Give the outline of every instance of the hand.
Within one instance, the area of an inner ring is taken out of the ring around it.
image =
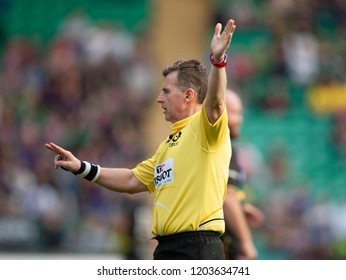
[[[79,170],[81,165],[81,163],[79,159],[78,159],[70,152],[51,142],[45,144],[45,147],[50,150],[56,153],[57,155],[54,159],[55,168],[61,167],[62,168],[66,170],[71,172],[75,172]]]
[[[245,203],[242,208],[243,208],[244,214],[248,224],[249,224],[251,228],[258,228],[263,222],[265,217],[262,211],[260,210],[256,207],[251,204],[247,203]]]
[[[257,259],[257,255],[258,256],[256,248],[253,242],[247,242],[243,244],[240,244],[239,251],[238,256],[237,254],[237,259],[242,260],[253,260]]]
[[[233,20],[231,18],[227,23],[222,33],[221,34],[222,25],[218,22],[215,27],[215,32],[213,38],[211,42],[211,50],[213,54],[215,61],[221,61],[223,58],[229,46],[234,32],[236,27]]]

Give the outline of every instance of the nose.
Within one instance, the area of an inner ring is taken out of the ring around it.
[[[157,103],[163,103],[163,100],[162,93],[161,91],[156,100]]]

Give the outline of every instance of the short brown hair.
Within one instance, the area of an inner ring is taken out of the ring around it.
[[[165,77],[172,72],[177,71],[177,77],[178,87],[183,91],[188,90],[186,89],[191,88],[197,92],[197,99],[199,103],[203,103],[207,93],[208,83],[208,75],[206,67],[198,60],[191,59],[189,60],[180,60],[176,61],[173,65],[167,66],[162,70],[162,75]]]

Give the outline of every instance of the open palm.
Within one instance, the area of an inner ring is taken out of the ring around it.
[[[216,24],[213,38],[211,42],[211,49],[214,57],[216,61],[220,61],[223,57],[229,46],[234,32],[236,27],[235,23],[231,18],[227,23],[222,33],[221,31],[222,27],[221,23]]]

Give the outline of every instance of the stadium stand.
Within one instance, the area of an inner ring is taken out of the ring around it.
[[[244,163],[250,177],[248,192],[254,203],[259,203],[263,208],[267,216],[267,222],[261,230],[255,233],[260,251],[260,258],[290,258],[294,259],[345,258],[345,252],[341,248],[335,256],[330,250],[335,244],[345,242],[345,238],[340,236],[345,224],[341,215],[337,214],[339,208],[342,213],[346,199],[346,179],[343,134],[340,120],[344,114],[345,80],[344,70],[346,65],[344,42],[338,38],[345,33],[342,16],[346,10],[346,6],[337,1],[311,1],[305,8],[295,1],[260,1],[254,0],[229,2],[221,0],[215,18],[221,21],[231,16],[235,18],[238,28],[232,43],[236,51],[231,59],[232,65],[229,76],[229,85],[240,92],[246,104],[242,138],[239,145],[243,147]],[[292,210],[299,205],[300,209],[292,214]],[[295,242],[300,245],[290,247]],[[297,240],[304,240],[305,245]]]

